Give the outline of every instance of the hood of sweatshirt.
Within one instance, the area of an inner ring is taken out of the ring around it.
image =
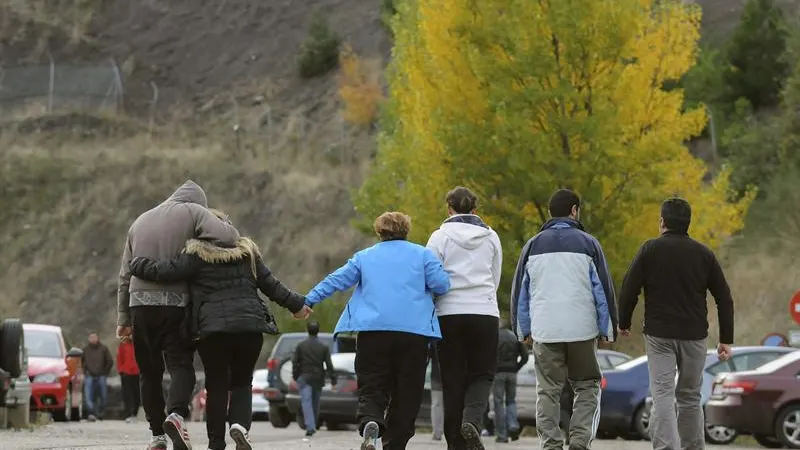
[[[489,226],[484,223],[481,218],[475,215],[463,214],[465,215],[455,215],[446,220],[441,226],[440,229],[444,234],[459,246],[468,250],[472,250],[480,246],[483,241],[492,235],[492,231]]]
[[[179,187],[176,190],[166,201],[168,202],[187,203],[194,203],[202,206],[207,207],[207,198],[203,189],[197,184],[191,180],[188,180]]]

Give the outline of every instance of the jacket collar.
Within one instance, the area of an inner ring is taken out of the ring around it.
[[[583,225],[578,221],[568,217],[556,217],[558,218],[553,218],[544,223],[541,228],[540,231],[551,229],[576,228],[582,231],[585,231]]]
[[[450,217],[443,222],[446,223],[462,223],[482,227],[488,229],[490,228],[479,216],[471,214],[458,214]]]

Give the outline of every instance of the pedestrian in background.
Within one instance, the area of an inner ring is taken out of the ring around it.
[[[433,343],[430,347],[431,361],[430,359],[431,369],[431,417],[433,430],[432,435],[433,440],[437,441],[441,441],[443,434],[444,420],[443,389],[437,347]]]
[[[569,448],[573,450],[588,449],[596,435],[600,414],[600,392],[601,371],[595,355],[598,338],[613,342],[616,336],[616,310],[612,279],[600,244],[594,237],[585,232],[580,221],[580,199],[574,192],[564,189],[553,194],[549,202],[550,220],[543,224],[540,231],[523,248],[516,270],[512,291],[511,305],[512,323],[516,322],[520,337],[532,345],[537,384],[536,428],[544,450],[563,449],[564,440],[559,424],[561,416],[561,400],[565,379],[569,380],[575,396],[574,409],[569,429]]]
[[[436,300],[436,309],[443,336],[438,348],[444,396],[444,432],[449,448],[453,450],[482,450],[481,431],[496,369],[499,312],[496,293],[500,282],[502,262],[502,249],[498,235],[477,215],[478,197],[466,187],[456,187],[448,193],[445,200],[449,218],[430,236],[427,246],[441,261],[451,280],[451,289]]]
[[[317,322],[312,321],[307,324],[308,337],[297,345],[292,357],[293,378],[297,383],[301,399],[301,407],[306,429],[305,437],[310,437],[315,434],[318,422],[321,393],[325,383],[326,373],[333,387],[338,383],[331,360],[331,353],[329,347],[318,339],[320,327]]]
[[[85,376],[84,381],[84,394],[86,401],[87,412],[89,421],[102,420],[108,394],[107,379],[110,374],[114,364],[113,358],[110,351],[106,345],[100,342],[98,334],[93,332],[88,335],[88,343],[83,349],[82,364]]]
[[[286,287],[274,276],[264,262],[258,246],[248,237],[240,237],[233,246],[222,246],[214,240],[191,239],[186,242],[183,250],[177,258],[159,260],[143,257],[133,257],[129,270],[135,277],[152,282],[165,283],[188,282],[190,297],[188,315],[188,329],[177,330],[195,344],[203,364],[205,375],[207,430],[210,450],[222,450],[226,448],[226,423],[237,450],[252,450],[248,435],[252,421],[252,381],[254,369],[262,348],[264,334],[279,334],[277,324],[269,309],[259,295],[259,290],[277,304],[291,311],[295,318],[306,318],[311,311],[304,304],[304,298]],[[218,211],[210,211],[227,226],[233,226],[227,215]]]
[[[516,392],[517,388],[517,373],[529,361],[529,352],[526,346],[521,342],[510,328],[507,321],[501,320],[502,324],[499,330],[498,337],[497,366],[492,393],[494,408],[494,416],[496,443],[509,443],[509,438],[514,441],[519,440],[520,427],[517,417]]]
[[[729,286],[717,258],[709,248],[691,238],[688,233],[691,220],[691,206],[685,199],[671,198],[662,203],[659,225],[660,236],[644,243],[634,258],[624,278],[620,299],[620,331],[623,336],[629,336],[634,311],[640,292],[645,290],[644,332],[651,393],[653,397],[653,408],[650,420],[649,432],[654,450],[671,449],[700,450],[704,448],[704,421],[701,403],[701,391],[707,350],[708,322],[707,292],[711,293],[716,301],[719,325],[719,341],[717,352],[720,360],[724,361],[730,358],[734,334],[734,306]]]
[[[132,339],[126,338],[121,341],[117,350],[117,370],[120,376],[125,415],[127,423],[132,423],[136,421],[140,405],[139,369],[135,359],[134,348]]]
[[[412,226],[410,217],[400,212],[386,212],[374,221],[374,229],[381,242],[356,253],[346,264],[324,279],[306,296],[308,305],[314,306],[335,293],[355,289],[336,326],[334,333],[358,332],[355,365],[358,382],[358,410],[359,432],[363,438],[360,450],[375,450],[379,436],[384,450],[404,450],[415,433],[415,423],[422,401],[431,341],[441,338],[439,323],[435,315],[433,296],[445,294],[450,286],[450,281],[440,262],[430,250],[406,240]]]

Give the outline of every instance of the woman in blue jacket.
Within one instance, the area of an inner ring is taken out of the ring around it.
[[[336,326],[334,333],[358,332],[355,367],[359,388],[359,405],[358,409],[359,431],[363,439],[361,450],[374,450],[380,436],[385,450],[404,450],[408,442],[415,433],[415,422],[423,394],[430,341],[442,338],[432,296],[444,295],[450,287],[449,278],[438,258],[428,249],[406,241],[411,225],[410,216],[397,212],[386,212],[375,220],[374,229],[382,242],[357,253],[343,266],[320,282],[306,297],[306,304],[311,307],[339,291],[345,291],[355,286],[355,290]]]

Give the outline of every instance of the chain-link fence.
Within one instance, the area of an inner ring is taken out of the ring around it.
[[[112,61],[102,64],[89,65],[61,64],[51,60],[49,64],[11,67],[0,67],[0,117],[28,116],[61,111],[98,111],[119,112],[122,105],[123,90],[122,79],[118,66]]]

